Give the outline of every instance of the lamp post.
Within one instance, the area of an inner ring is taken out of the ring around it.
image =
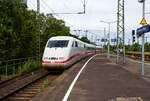
[[[144,37],[144,33],[142,36],[142,70],[141,74],[144,75],[144,64],[145,60],[144,57],[145,59],[144,54],[144,44],[145,42]],[[138,0],[139,3],[143,3],[142,17],[145,19],[145,0]]]
[[[107,57],[109,60],[110,56],[110,24],[115,23],[117,21],[110,22],[104,21],[100,21],[100,22],[108,24],[109,31],[108,32],[108,46],[107,50],[108,48]]]
[[[106,43],[106,37],[105,32],[106,34],[106,28],[104,28],[104,48],[103,46],[104,50],[104,54],[105,53],[105,49]]]

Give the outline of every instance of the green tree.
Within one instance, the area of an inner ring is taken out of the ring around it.
[[[88,39],[87,37],[81,37],[81,39],[80,40],[87,43],[91,43]]]
[[[38,41],[39,35],[39,30],[40,32],[41,40],[40,38],[41,46],[41,56],[42,56],[45,45],[49,38],[53,37],[54,36],[71,36],[76,38],[79,39],[77,36],[73,35],[70,34],[70,28],[66,26],[64,21],[63,20],[59,20],[57,19],[51,14],[43,15],[45,14],[40,14],[39,18],[37,20],[37,14],[35,11],[27,9],[26,5],[21,3],[20,0],[0,0],[0,46],[0,62],[4,60],[7,60],[17,58],[23,58],[32,57],[36,55],[36,48],[38,44],[37,39]],[[83,42],[92,43],[86,38],[88,37],[83,37],[79,40],[85,41]],[[40,27],[37,25],[40,24]]]
[[[42,32],[44,33],[41,33],[41,54],[42,54],[46,43],[48,40],[50,38],[54,36],[70,36],[70,28],[65,26],[65,22],[62,20],[58,20],[51,15],[52,14],[47,14],[45,19],[45,22],[43,24],[44,28],[43,26],[43,31]]]
[[[35,43],[35,33],[37,33],[36,22],[37,24],[36,17],[36,13],[33,11],[31,11],[27,10],[25,5],[20,3],[19,1],[11,0],[2,0],[4,1],[0,1],[0,22],[0,54],[1,60],[6,60],[16,58],[27,57],[32,55],[33,54],[32,49],[33,51],[33,45],[31,44]]]
[[[134,43],[131,47],[132,51],[139,51],[139,44],[138,43]]]
[[[146,52],[150,52],[150,43],[146,42],[145,45],[145,50]]]

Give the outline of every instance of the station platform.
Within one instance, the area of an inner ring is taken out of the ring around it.
[[[79,78],[75,81],[75,85],[70,89],[70,93],[67,95],[67,99],[63,100],[66,95],[68,91],[68,90],[77,74],[78,73],[75,73],[71,74],[69,78],[62,81],[59,85],[59,87],[55,88],[52,92],[48,93],[47,94],[41,101],[150,101],[150,83],[139,76],[125,69],[119,65],[117,65],[111,61],[106,58],[106,56],[102,55],[96,55],[89,61],[79,76]],[[39,101],[36,99],[35,99],[35,100]]]

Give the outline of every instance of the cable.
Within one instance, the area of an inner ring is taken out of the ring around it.
[[[87,5],[88,0],[87,1],[85,0],[84,1],[82,0],[81,1],[83,5]]]
[[[51,9],[44,0],[42,0],[46,7],[47,6],[52,12],[53,13],[55,13],[54,10]]]
[[[33,8],[35,7],[30,3],[27,4]]]
[[[36,8],[34,9],[38,8],[33,4],[31,0],[30,1],[29,3],[34,7],[32,8]]]
[[[41,6],[48,12],[49,12],[49,9],[48,11],[42,3],[41,2]]]
[[[42,8],[46,10],[46,11],[52,11],[52,13],[55,17],[56,16],[58,17],[56,18],[63,19],[61,18],[56,14],[81,14],[79,13],[55,13],[54,10],[53,10],[49,7],[45,1],[46,0],[40,0],[43,2],[41,4]],[[69,27],[74,27],[79,28],[81,27],[73,25],[66,21],[64,22],[67,23],[69,25],[71,26]],[[33,6],[36,8],[32,2],[30,2],[32,5]],[[46,7],[49,9],[49,10],[46,9]],[[46,6],[43,6],[44,5]]]

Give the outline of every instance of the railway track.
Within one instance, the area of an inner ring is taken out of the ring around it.
[[[42,70],[35,70],[37,71],[33,71],[25,73],[21,75],[16,76],[7,80],[3,81],[0,82],[0,88],[2,88],[10,85],[10,84],[20,80],[27,77],[31,76],[31,75],[39,73],[40,71],[44,71]]]
[[[141,53],[126,53],[127,56],[131,58],[137,59],[141,59],[142,55],[141,57]],[[145,59],[146,61],[150,61],[150,54],[145,54]]]
[[[52,82],[52,85],[56,83],[56,84],[60,81],[62,80],[70,73],[76,68],[77,68],[79,64],[80,65],[84,64],[84,62],[91,56],[88,56],[88,57],[79,62],[78,62],[71,67],[72,68],[68,69],[64,72],[49,72],[49,73],[46,71],[45,70],[36,74],[32,74],[34,75],[31,77],[27,77],[21,81],[21,82],[18,86],[18,82],[17,84],[13,84],[15,89],[15,90],[10,87],[7,88],[3,90],[0,89],[0,101],[31,101],[33,97],[34,97],[39,94],[43,90],[44,86],[48,85],[49,84],[50,86]],[[23,81],[27,81],[26,80],[30,82],[25,82]],[[6,85],[10,86],[10,82],[9,84]],[[5,92],[10,92],[6,94],[5,93]]]
[[[2,101],[30,101],[33,97],[41,92],[44,88],[44,86],[48,85],[54,80],[58,77],[59,74],[57,73],[50,73],[38,79],[33,82],[32,82],[21,88],[12,93],[9,94],[9,95],[2,99]]]

